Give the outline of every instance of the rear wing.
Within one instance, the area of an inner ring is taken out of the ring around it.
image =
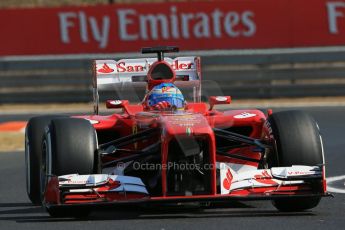
[[[157,61],[157,58],[139,58],[137,59],[122,59],[117,61],[113,60],[95,60],[93,64],[93,86],[94,108],[95,113],[98,114],[99,97],[98,90],[104,90],[115,85],[120,85],[123,87],[147,87],[147,74],[150,67],[153,63]],[[178,57],[174,59],[170,58],[164,58],[164,60],[171,65],[176,74],[176,81],[173,83],[178,87],[193,89],[193,97],[195,102],[201,101],[201,68],[200,57]]]

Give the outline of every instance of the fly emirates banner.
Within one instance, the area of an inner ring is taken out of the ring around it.
[[[236,49],[309,47],[320,46],[338,46],[345,45],[345,0],[230,0],[226,1],[200,1],[196,2],[124,4],[53,8],[7,9],[0,10],[0,56],[19,55],[76,54],[138,52],[142,46],[174,45],[179,46],[181,50],[213,50]]]

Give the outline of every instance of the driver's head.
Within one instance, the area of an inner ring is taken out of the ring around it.
[[[159,110],[170,109],[176,110],[184,109],[185,107],[185,101],[183,96],[181,92],[174,84],[170,83],[161,83],[161,84],[154,86],[147,96],[146,105],[150,108]]]

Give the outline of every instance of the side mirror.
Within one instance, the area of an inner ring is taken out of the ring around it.
[[[210,106],[209,111],[211,111],[213,109],[214,105],[221,104],[230,104],[231,102],[231,97],[229,96],[210,96],[209,98],[209,102]]]
[[[106,103],[106,108],[110,109],[123,108],[124,108],[125,105],[128,104],[128,100],[107,100]]]

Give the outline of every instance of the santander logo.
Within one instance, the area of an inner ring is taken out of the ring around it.
[[[114,69],[110,68],[105,62],[101,69],[98,70],[99,73],[110,73],[114,72]]]
[[[226,177],[223,181],[223,186],[226,190],[230,190],[230,188],[233,177],[229,169],[228,168],[226,175]]]

